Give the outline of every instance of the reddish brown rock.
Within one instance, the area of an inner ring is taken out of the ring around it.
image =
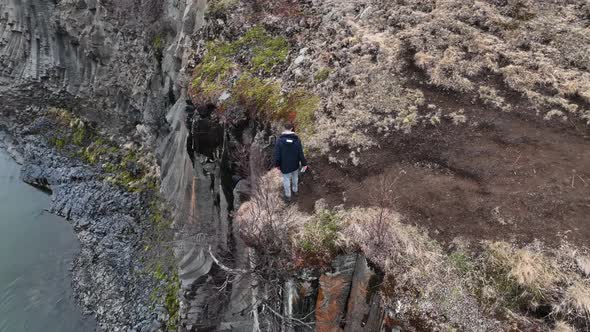
[[[342,331],[345,323],[344,319],[349,297],[354,269],[356,264],[357,255],[352,255],[348,256],[340,256],[333,262],[334,273],[326,273],[320,277],[320,284],[316,308],[316,331],[321,332],[337,332]]]
[[[344,331],[348,332],[367,331],[378,331],[380,327],[382,319],[381,310],[379,303],[378,290],[378,283],[373,281],[377,278],[375,273],[370,269],[364,256],[359,255],[356,261],[349,298],[347,306],[347,314],[345,320],[345,324]]]

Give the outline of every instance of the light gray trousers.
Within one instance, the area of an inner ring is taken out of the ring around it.
[[[299,170],[297,170],[291,173],[283,174],[283,182],[285,194],[286,197],[291,197],[292,193],[292,192],[297,193],[298,191],[298,174]]]

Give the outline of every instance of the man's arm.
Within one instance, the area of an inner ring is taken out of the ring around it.
[[[279,146],[280,142],[278,139],[275,145],[275,167],[280,168],[281,161],[280,144]]]
[[[303,147],[301,142],[299,139],[299,159],[301,163],[301,167],[302,165],[304,167],[307,166],[307,161],[304,155]]]

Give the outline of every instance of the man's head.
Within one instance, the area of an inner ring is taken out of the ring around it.
[[[294,130],[294,126],[290,121],[286,121],[284,124],[284,130],[288,131],[292,131]]]

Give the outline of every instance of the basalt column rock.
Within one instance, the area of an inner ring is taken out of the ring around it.
[[[334,332],[339,331],[353,332],[360,331],[379,331],[382,325],[383,318],[377,290],[379,279],[375,272],[368,266],[366,258],[361,255],[356,255],[341,256],[336,258],[333,263],[334,272],[323,274],[320,278],[319,293],[316,306],[316,331]]]
[[[378,290],[380,282],[379,278],[373,270],[368,266],[366,258],[358,254],[355,266],[350,294],[347,307],[347,313],[345,319],[345,326],[344,331],[349,332],[359,332],[363,331],[370,332],[379,330],[382,319]]]

